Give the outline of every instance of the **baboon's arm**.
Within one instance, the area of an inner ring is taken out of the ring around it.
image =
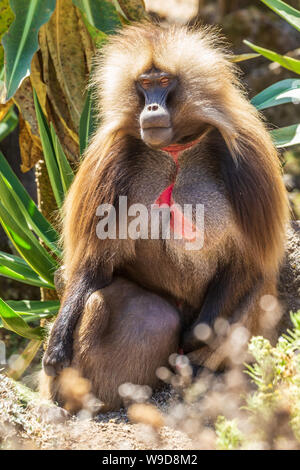
[[[62,301],[62,305],[59,313],[51,332],[47,349],[43,359],[43,366],[47,375],[54,376],[58,374],[62,369],[69,366],[71,362],[73,354],[73,335],[79,318],[83,311],[86,301],[93,292],[106,286],[111,282],[111,275],[100,268],[99,270],[91,269],[87,269],[79,274],[70,282],[68,282]]]

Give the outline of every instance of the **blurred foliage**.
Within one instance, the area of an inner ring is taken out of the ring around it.
[[[240,419],[228,420],[221,416],[216,421],[217,441],[217,448],[229,450],[264,448],[272,449],[298,446],[300,442],[300,358],[299,354],[300,346],[300,312],[291,315],[294,330],[288,330],[287,334],[279,338],[277,345],[273,347],[268,340],[262,337],[255,337],[250,340],[249,351],[254,359],[254,363],[247,366],[247,372],[255,385],[256,390],[247,394],[244,399],[243,409],[244,413]],[[242,423],[247,419],[247,433],[245,427]]]

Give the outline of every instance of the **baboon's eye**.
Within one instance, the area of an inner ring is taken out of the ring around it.
[[[163,77],[160,79],[160,83],[162,87],[166,87],[168,86],[170,81],[168,77]]]
[[[144,89],[148,89],[151,85],[151,81],[148,79],[142,79],[141,82],[141,84]]]

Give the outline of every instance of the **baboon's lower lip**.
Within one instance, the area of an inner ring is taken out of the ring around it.
[[[160,148],[164,147],[170,144],[172,140],[173,136],[173,131],[172,127],[150,127],[152,128],[141,129],[141,136],[144,142],[151,147]]]

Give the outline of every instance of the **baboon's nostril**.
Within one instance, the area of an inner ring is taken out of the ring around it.
[[[148,111],[156,111],[158,109],[158,105],[152,105],[148,106]]]

